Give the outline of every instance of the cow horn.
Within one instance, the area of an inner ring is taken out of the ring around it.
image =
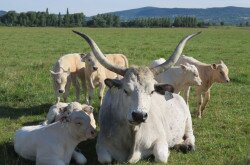
[[[153,73],[155,75],[157,75],[165,71],[171,67],[176,63],[180,56],[182,52],[187,41],[193,37],[201,33],[202,32],[198,32],[187,36],[181,40],[179,44],[177,46],[174,52],[169,58],[167,61],[160,65],[150,69]]]
[[[78,32],[73,30],[73,32],[79,35],[86,40],[88,44],[89,44],[91,48],[93,53],[97,59],[103,66],[111,71],[123,76],[125,75],[126,69],[124,68],[122,68],[116,65],[114,65],[108,61],[104,54],[103,54],[97,45],[94,41],[95,40],[93,40],[85,34],[83,33]]]

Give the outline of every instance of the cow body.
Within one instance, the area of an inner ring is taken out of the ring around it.
[[[148,118],[146,122],[136,126],[128,123],[126,115],[121,114],[129,111],[130,103],[121,101],[124,96],[123,91],[119,91],[116,89],[110,89],[107,93],[100,111],[100,131],[98,136],[96,148],[97,150],[98,160],[102,163],[109,163],[114,159],[120,162],[127,163],[125,162],[134,163],[152,154],[155,156],[156,161],[166,163],[169,153],[169,148],[174,146],[183,142],[183,136],[189,137],[186,143],[194,147],[195,139],[193,134],[191,118],[189,110],[184,100],[178,94],[173,94],[173,98],[166,101],[165,97],[156,93],[151,96],[150,105],[150,109],[148,112]]]
[[[53,71],[51,71],[55,93],[57,103],[60,102],[60,95],[63,94],[64,102],[66,102],[68,96],[71,83],[72,83],[75,88],[76,101],[80,102],[80,85],[77,79],[78,77],[81,81],[81,84],[84,91],[86,91],[85,76],[85,63],[81,61],[81,58],[82,54],[76,53],[72,54],[68,54],[63,56],[54,64]]]
[[[158,74],[155,78],[157,82],[162,83],[166,83],[172,85],[174,88],[174,93],[180,93],[181,90],[185,89],[190,86],[197,86],[201,85],[202,82],[199,76],[199,73],[197,69],[194,65],[184,64],[186,65],[177,66],[169,68],[168,70],[162,73]],[[166,61],[162,58],[152,61],[151,68],[155,67],[165,62]]]
[[[100,105],[102,104],[103,94],[105,89],[105,85],[104,80],[107,78],[115,78],[120,77],[115,73],[110,71],[102,66],[96,59],[92,52],[90,52],[84,57],[83,58],[83,62],[84,60],[86,66],[85,71],[86,81],[88,93],[88,96],[86,96],[87,103],[92,104],[92,101],[95,87],[98,87],[99,85],[99,93]],[[126,56],[122,54],[106,54],[107,59],[112,63],[119,66],[124,67],[128,67],[128,62]]]
[[[76,145],[82,141],[95,137],[95,128],[91,124],[91,119],[87,113],[80,111],[76,112],[72,112],[69,116],[66,116],[59,121],[45,126],[40,125],[36,126],[26,126],[16,131],[14,139],[14,148],[17,153],[24,158],[36,161],[36,164],[69,164],[71,158]]]
[[[196,87],[197,105],[197,114],[200,119],[202,115],[205,108],[205,107],[210,99],[210,90],[214,82],[221,83],[226,83],[230,81],[229,77],[228,76],[228,69],[226,65],[225,65],[223,61],[219,61],[221,62],[217,64],[209,64],[203,63],[197,60],[192,57],[187,57],[189,56],[182,55],[177,62],[176,65],[186,64],[190,64],[196,66],[197,70],[198,68],[199,75],[202,81],[202,85]],[[184,92],[184,98],[187,103],[188,103],[190,87],[187,87]],[[204,98],[203,100],[203,96],[204,94]]]

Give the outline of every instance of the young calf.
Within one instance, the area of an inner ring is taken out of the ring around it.
[[[72,81],[74,88],[75,86],[76,101],[80,102],[80,86],[77,77],[81,80],[82,87],[84,91],[86,91],[85,76],[85,63],[81,61],[81,56],[84,54],[75,53],[73,54],[68,54],[63,56],[54,64],[53,71],[51,71],[54,87],[56,98],[56,100],[57,104],[60,100],[60,95],[63,94],[64,102],[66,102],[68,96],[71,83]]]
[[[70,115],[64,116],[57,122],[44,126],[40,125],[34,126],[26,126],[16,131],[14,139],[14,148],[17,153],[24,158],[36,161],[36,164],[43,164],[64,165],[69,164],[74,150],[78,143],[85,140],[96,137],[95,127],[91,124],[93,119],[89,115],[93,112],[73,111]],[[81,160],[81,164],[86,163],[86,157],[85,160]]]
[[[201,85],[202,82],[199,76],[199,74],[197,68],[193,65],[186,64],[184,65],[178,66],[169,68],[168,70],[159,74],[155,77],[155,80],[160,83],[166,83],[172,85],[174,88],[174,93],[178,93],[189,86],[193,86],[193,85],[197,86]],[[165,62],[165,59],[161,58],[160,59],[154,60],[151,64],[151,68],[153,68],[162,64]]]
[[[93,111],[94,108],[91,106],[85,104],[81,104],[77,102],[65,103],[60,102],[56,104],[51,106],[48,113],[47,114],[46,120],[43,123],[43,125],[47,125],[57,121],[63,116],[66,115],[68,115],[74,111],[82,111],[86,112]],[[91,113],[90,116],[92,118],[94,118],[93,113]],[[96,126],[94,122],[93,124],[95,126]],[[93,120],[91,121],[96,121],[94,120]]]
[[[90,53],[86,54],[88,55],[82,57],[82,61],[84,61],[86,66],[85,71],[86,83],[88,90],[88,99],[86,95],[86,97],[87,103],[91,105],[95,87],[99,86],[99,93],[100,105],[102,104],[103,94],[105,89],[105,85],[104,80],[107,78],[114,78],[121,77],[116,74],[117,73],[112,72],[105,68],[99,63],[91,51]],[[113,64],[117,65],[121,67],[127,68],[128,66],[128,61],[125,55],[121,54],[106,54],[107,59]]]
[[[228,76],[228,72],[229,72],[227,67],[222,60],[220,63],[216,64],[206,64],[201,62],[197,60],[192,57],[187,57],[189,56],[182,55],[177,62],[176,65],[186,64],[188,63],[196,66],[197,70],[198,68],[199,75],[202,81],[202,85],[197,87],[196,86],[197,104],[197,114],[200,119],[202,115],[206,105],[210,99],[210,90],[212,86],[212,84],[216,82],[219,83],[228,83],[230,80]],[[190,87],[188,87],[184,90],[185,94],[184,98],[187,103],[188,103]],[[204,96],[204,101],[203,98],[203,94]]]

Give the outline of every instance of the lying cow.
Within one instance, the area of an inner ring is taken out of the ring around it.
[[[63,116],[68,115],[74,111],[83,111],[88,112],[93,111],[94,108],[91,106],[85,104],[81,104],[77,102],[68,103],[64,103],[60,102],[56,104],[51,106],[48,113],[47,114],[46,120],[43,123],[43,125],[47,125],[57,121]],[[91,121],[95,121],[94,118],[93,114],[91,112],[90,117],[94,119]],[[96,128],[96,124],[94,123],[91,124],[94,125]]]
[[[197,87],[196,86],[197,104],[197,114],[199,118],[201,118],[206,105],[210,99],[210,90],[212,86],[212,84],[216,82],[219,83],[228,83],[230,80],[228,76],[228,69],[226,65],[225,65],[223,61],[219,61],[221,62],[217,64],[206,64],[201,62],[197,60],[192,57],[187,57],[189,56],[182,55],[177,62],[176,65],[189,64],[187,63],[194,65],[198,70],[200,77],[202,81],[202,85]],[[185,101],[188,103],[190,87],[187,87],[184,92],[185,92],[184,97]],[[203,100],[203,96],[204,94],[204,98]]]
[[[86,159],[82,154],[79,158],[79,153],[73,152],[78,143],[85,140],[96,137],[95,127],[91,123],[92,118],[88,115],[93,112],[73,111],[69,116],[64,116],[57,122],[44,126],[40,125],[34,126],[26,126],[16,131],[14,139],[14,148],[17,153],[24,158],[36,161],[36,164],[47,164],[64,165],[69,164],[73,153],[73,157],[78,158],[77,161],[78,163],[82,164],[86,163]]]
[[[93,96],[95,87],[99,86],[99,93],[100,105],[102,104],[103,94],[105,89],[105,85],[104,80],[107,78],[117,78],[118,76],[117,74],[108,70],[101,65],[96,59],[92,52],[91,52],[84,56],[82,57],[82,61],[84,61],[86,66],[85,71],[86,82],[88,91],[88,97],[86,97],[87,103],[91,105],[92,103]],[[113,64],[123,67],[128,67],[128,62],[126,56],[122,54],[106,54],[107,59]]]
[[[124,77],[120,80],[116,79],[106,79],[105,82],[109,89],[106,94],[102,105],[99,112],[100,132],[98,136],[96,147],[98,159],[101,163],[111,163],[113,159],[123,162],[135,163],[141,159],[153,154],[157,162],[167,163],[169,152],[169,148],[174,146],[180,143],[186,150],[190,150],[194,147],[195,139],[193,133],[191,116],[188,107],[183,99],[180,95],[168,93],[173,91],[173,86],[166,84],[159,84],[155,81],[154,77],[170,68],[176,62],[182,51],[186,42],[198,33],[193,34],[186,37],[180,42],[175,51],[168,61],[157,67],[150,69],[148,67],[136,68],[131,67],[126,69],[110,63],[93,40],[83,33],[73,31],[77,34],[84,38],[90,46],[95,56],[104,67]]]
[[[180,93],[181,90],[185,89],[190,86],[194,86],[193,85],[197,86],[201,85],[202,82],[199,76],[198,70],[197,69],[194,65],[186,64],[187,65],[182,65],[169,68],[168,70],[159,74],[155,77],[156,81],[160,83],[166,83],[172,85],[174,88],[174,93]],[[153,68],[165,62],[165,59],[161,58],[157,60],[152,61],[151,68]]]
[[[77,102],[65,103],[60,102],[50,107],[49,111],[46,119],[44,123],[43,121],[43,125],[47,125],[55,122],[60,120],[63,116],[67,116],[71,114],[72,112],[77,111],[82,111],[88,113],[91,120],[91,124],[95,129],[96,127],[96,125],[94,117],[92,111],[93,113],[93,107],[85,104],[81,104]],[[74,150],[72,157],[72,159],[76,161],[77,164],[83,164],[87,161],[83,154],[82,153],[77,151],[78,150]]]
[[[82,87],[84,91],[86,91],[85,76],[85,65],[81,60],[81,56],[84,54],[75,53],[73,54],[68,54],[63,56],[54,64],[53,71],[51,71],[56,98],[56,103],[60,102],[60,95],[63,94],[64,102],[66,102],[69,93],[71,82],[75,88],[76,101],[80,102],[80,86],[77,77],[81,80]]]

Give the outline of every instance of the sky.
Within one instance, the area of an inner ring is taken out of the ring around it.
[[[67,8],[69,9],[69,13],[74,13],[83,12],[86,16],[90,16],[95,15],[99,13],[104,13],[108,12],[125,10],[149,6],[165,8],[176,8],[174,7],[183,8],[199,8],[222,7],[230,6],[245,7],[250,7],[250,0],[0,0],[0,9],[5,11],[14,10],[17,12],[38,11],[45,11],[47,7],[49,9],[49,13],[53,13],[57,14],[60,12],[65,15]]]

